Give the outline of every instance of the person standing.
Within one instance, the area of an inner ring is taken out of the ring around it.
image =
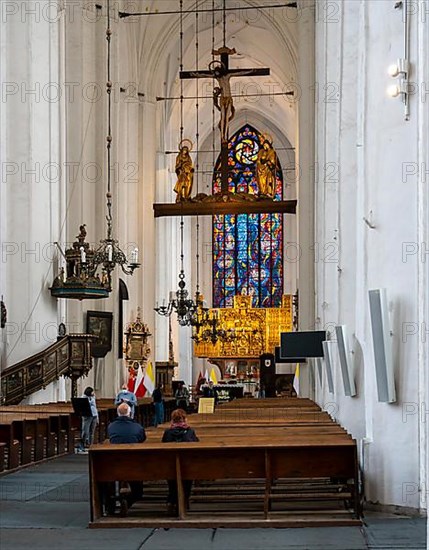
[[[130,414],[131,419],[133,419],[135,415],[135,408],[137,405],[137,400],[136,395],[132,392],[128,390],[127,384],[123,384],[122,388],[116,396],[115,401],[116,406],[120,405],[121,403],[125,403],[129,405],[131,411]]]
[[[84,392],[82,397],[87,398],[89,402],[91,415],[89,416],[83,416],[82,419],[81,439],[82,441],[80,451],[85,453],[85,449],[90,446],[93,442],[94,434],[96,427],[98,423],[98,414],[95,395],[93,387],[87,387]]]
[[[156,427],[164,422],[164,407],[163,388],[163,384],[159,383],[154,391],[152,395],[155,410],[154,421],[154,427]]]
[[[188,410],[189,404],[189,391],[185,385],[184,382],[180,382],[178,387],[175,393],[176,405],[177,409],[182,409],[186,411]]]

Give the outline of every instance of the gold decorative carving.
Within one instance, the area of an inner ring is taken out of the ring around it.
[[[234,299],[234,308],[211,309],[208,316],[219,319],[219,328],[229,332],[233,337],[224,341],[219,340],[215,343],[203,341],[195,344],[194,350],[196,357],[225,358],[251,358],[258,357],[263,353],[274,353],[275,347],[280,345],[280,333],[293,331],[293,314],[292,295],[283,295],[282,300],[282,306],[278,308],[252,308],[252,296],[236,295]]]
[[[127,325],[125,334],[126,338],[125,347],[125,357],[128,362],[130,362],[129,367],[133,364],[134,361],[143,362],[147,361],[151,353],[151,349],[148,343],[148,339],[151,335],[147,324],[141,321],[141,315],[140,308],[138,308],[136,320]]]

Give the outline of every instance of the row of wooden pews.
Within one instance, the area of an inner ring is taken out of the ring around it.
[[[201,441],[193,443],[161,443],[164,426],[147,430],[147,442],[136,445],[95,445],[90,449],[91,527],[289,527],[307,525],[358,525],[361,517],[358,489],[358,469],[356,443],[347,432],[313,402],[307,399],[288,398],[259,400],[242,399],[220,406],[214,414],[195,414],[187,418]],[[106,488],[114,482],[144,481],[144,498],[129,509],[128,517],[108,516],[105,507]],[[177,479],[179,496],[178,518],[167,517],[166,505],[166,479]],[[188,509],[185,501],[182,480],[194,480]]]
[[[65,402],[37,405],[18,405],[0,406],[0,473],[8,472],[27,465],[68,453],[73,453],[80,440],[81,428],[81,420],[73,411],[71,403]],[[99,422],[95,434],[95,442],[103,442],[107,436],[107,428],[109,423],[116,418],[116,409],[112,399],[97,399],[97,405],[99,416]],[[147,427],[152,423],[153,415],[153,408],[151,398],[140,399],[136,414],[137,420]],[[170,418],[174,405],[174,400],[168,400],[166,404],[166,417]]]

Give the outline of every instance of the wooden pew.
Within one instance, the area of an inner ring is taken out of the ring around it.
[[[56,408],[49,404],[43,408],[38,405],[21,405],[0,407],[0,414],[13,414],[18,418],[26,418],[27,420],[40,421],[38,426],[34,429],[34,437],[39,437],[41,433],[46,442],[46,447],[43,453],[48,457],[67,452],[73,452],[76,429],[76,421],[72,409],[61,406]],[[40,456],[39,451],[36,456]],[[38,447],[37,441],[35,446]]]
[[[195,414],[187,418],[201,440],[197,443],[173,444],[161,444],[162,433],[168,424],[147,430],[146,444],[119,446],[110,445],[94,446],[90,448],[91,514],[91,526],[185,526],[189,527],[238,526],[291,526],[302,525],[303,519],[291,519],[295,510],[306,510],[312,524],[342,524],[359,523],[360,511],[356,443],[346,431],[333,421],[331,417],[308,399],[239,400],[217,407],[214,414]],[[102,517],[103,484],[117,480],[155,482],[150,486],[157,495],[161,490],[161,480],[176,478],[179,490],[179,519],[167,519],[159,510],[148,518],[147,509],[151,501],[145,488],[145,494],[149,502],[140,504],[132,518]],[[257,506],[259,511],[244,515],[235,507],[231,518],[221,517],[212,510],[208,515],[196,517],[194,511],[188,516],[185,509],[182,479],[195,479],[191,502],[198,507],[221,503]],[[313,519],[317,511],[329,514],[329,502],[338,507],[341,502],[354,510],[354,518],[348,518],[346,510],[336,510],[335,520]]]
[[[6,448],[6,443],[0,442],[0,473],[4,471],[5,464]]]
[[[31,462],[31,455],[34,442],[31,436],[27,435],[28,431],[26,423],[22,417],[18,417],[13,414],[7,413],[0,413],[0,442],[5,443],[7,448],[8,456],[6,467],[8,469],[18,468],[20,464],[26,464]]]
[[[209,472],[210,478],[220,480],[235,479],[264,480],[265,492],[259,518],[252,519],[235,517],[229,522],[223,518],[220,525],[243,526],[286,526],[291,523],[286,516],[271,516],[270,505],[272,498],[272,480],[281,478],[296,479],[322,477],[334,477],[353,480],[357,488],[356,443],[346,435],[330,437],[314,435],[310,438],[304,436],[283,436],[273,441],[270,436],[260,437],[250,445],[245,439],[233,442],[225,438],[210,438],[206,441],[182,444],[163,444],[152,442],[136,445],[95,445],[90,448],[91,526],[112,526],[118,522],[123,526],[142,526],[150,524],[161,527],[170,525],[181,526],[213,527],[218,525],[215,518],[210,517],[193,519],[186,516],[182,479],[206,480]],[[102,484],[115,481],[165,480],[177,478],[179,493],[179,519],[175,520],[152,517],[146,520],[102,517]],[[359,511],[356,490],[353,497],[355,510]],[[354,525],[359,521],[350,520]]]
[[[278,438],[284,435],[288,436],[331,435],[329,436],[337,435],[349,438],[352,437],[339,426],[334,424],[321,427],[312,425],[300,426],[282,426],[278,427],[268,426],[262,426],[248,427],[244,430],[239,426],[222,427],[216,426],[207,426],[202,430],[197,431],[200,441],[205,441],[211,438],[226,438],[233,440],[244,438],[251,442],[255,437],[258,438],[265,436],[271,438]],[[156,430],[146,430],[147,441],[154,442],[161,442],[162,438],[163,430],[158,429]],[[194,430],[196,425],[193,425]]]

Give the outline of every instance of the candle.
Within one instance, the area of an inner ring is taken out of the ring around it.
[[[113,258],[113,248],[111,244],[109,244],[107,245],[108,261],[111,262],[112,262]]]
[[[134,250],[134,263],[138,264],[138,255],[139,251],[137,246]]]
[[[169,301],[171,302],[175,300],[176,298],[176,292],[174,291],[170,291],[169,296]]]
[[[81,259],[81,263],[86,263],[86,254],[83,246],[80,247]]]

